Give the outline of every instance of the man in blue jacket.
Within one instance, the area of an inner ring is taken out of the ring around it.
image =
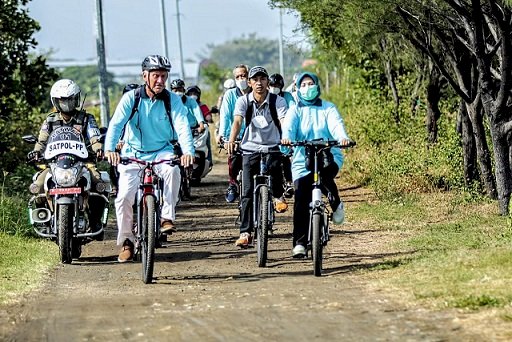
[[[119,263],[132,260],[134,252],[133,217],[132,207],[140,181],[140,170],[142,166],[137,164],[119,165],[120,157],[130,157],[150,161],[174,158],[174,148],[171,142],[177,135],[183,154],[181,160],[182,166],[187,167],[192,164],[194,156],[194,145],[187,117],[187,110],[177,95],[166,90],[165,86],[171,66],[167,58],[159,55],[151,55],[146,57],[142,63],[144,85],[138,89],[129,91],[123,95],[110,122],[105,143],[105,155],[111,164],[118,167],[119,175],[119,190],[115,202],[118,230],[117,244],[122,246],[118,259]],[[163,195],[164,201],[161,213],[161,233],[169,233],[175,231],[175,209],[178,199],[180,183],[180,171],[178,167],[162,163],[155,167],[156,172],[164,181]],[[122,136],[124,143],[120,153],[116,152],[116,145]]]
[[[230,136],[231,127],[234,120],[235,103],[240,96],[247,94],[252,90],[248,83],[248,67],[243,64],[239,64],[233,70],[233,75],[235,79],[236,87],[231,89],[227,90],[223,97],[222,103],[220,109],[220,115],[219,132],[217,138],[217,143],[227,142]],[[225,197],[227,202],[232,203],[238,198],[237,176],[242,167],[242,157],[238,154],[233,154],[228,157],[228,163],[229,183]],[[243,124],[238,138],[241,139],[246,124]]]

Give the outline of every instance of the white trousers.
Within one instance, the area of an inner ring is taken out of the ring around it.
[[[118,231],[117,244],[122,245],[125,240],[128,239],[134,242],[135,238],[132,231],[133,223],[133,206],[135,199],[136,193],[139,187],[144,166],[138,164],[133,163],[126,165],[118,164],[119,179],[117,196],[115,203]],[[163,200],[163,206],[161,212],[161,216],[162,220],[170,220],[175,221],[176,214],[175,208],[179,198],[179,191],[181,179],[180,170],[178,166],[173,166],[163,163],[154,167],[155,172],[159,177],[163,179],[164,185],[162,190]],[[173,154],[166,152],[162,152],[155,157],[155,161],[172,158]]]

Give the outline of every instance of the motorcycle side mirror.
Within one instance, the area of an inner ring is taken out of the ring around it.
[[[24,135],[26,136],[22,136],[22,140],[25,142],[32,144],[35,144],[37,141],[36,137],[33,135]]]

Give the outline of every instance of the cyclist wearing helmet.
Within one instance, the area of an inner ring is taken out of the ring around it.
[[[278,73],[276,73],[269,76],[269,91],[284,98],[286,100],[288,107],[289,108],[296,103],[295,99],[291,93],[287,91],[283,91],[284,85],[284,80],[283,76]]]
[[[134,251],[133,218],[133,212],[132,207],[140,181],[140,168],[138,164],[120,165],[120,157],[130,157],[150,161],[166,159],[171,159],[175,156],[174,147],[171,142],[176,136],[183,152],[181,163],[184,167],[188,167],[192,164],[195,152],[187,118],[187,110],[183,105],[179,97],[165,89],[165,85],[171,66],[167,58],[159,55],[151,55],[146,57],[142,63],[142,76],[145,83],[136,90],[132,90],[125,93],[118,104],[109,126],[105,143],[106,156],[111,164],[118,167],[119,175],[119,189],[115,203],[118,229],[117,244],[122,246],[118,259],[119,263],[132,260]],[[160,164],[155,168],[157,175],[164,180],[163,195],[163,204],[161,214],[161,232],[168,234],[175,231],[175,207],[178,201],[181,178],[179,168],[165,164]],[[124,143],[120,152],[116,152],[116,146],[124,131]],[[140,99],[136,111],[132,114],[132,110],[136,98]]]
[[[280,96],[285,99],[287,104],[287,109],[296,104],[295,99],[291,93],[283,90],[284,86],[284,78],[278,72],[269,76],[269,92]],[[294,191],[292,178],[291,167],[291,162],[289,154],[290,149],[282,146],[281,150],[283,153],[282,159],[283,171],[285,182],[285,196],[289,198],[293,196]]]
[[[182,102],[188,111],[188,119],[190,128],[197,128],[199,133],[203,132],[205,128],[204,124],[205,122],[204,118],[198,103],[196,100],[185,95],[185,82],[180,79],[174,79],[171,83],[171,90],[177,95],[181,98]]]
[[[243,64],[239,64],[233,70],[233,74],[235,81],[236,87],[228,90],[225,92],[220,109],[220,117],[219,130],[216,139],[218,145],[223,141],[228,141],[230,136],[231,127],[234,120],[235,103],[240,96],[250,93],[252,90],[248,84],[248,74],[249,70],[247,66]],[[229,184],[225,194],[225,198],[228,203],[234,202],[238,197],[237,175],[242,168],[242,159],[240,155],[235,153],[235,154],[228,155],[228,162]],[[245,127],[245,122],[243,122],[238,139],[241,140]]]
[[[81,91],[78,85],[73,81],[69,79],[61,79],[54,83],[50,91],[51,101],[56,111],[49,114],[43,123],[40,129],[37,142],[33,151],[29,152],[27,156],[29,160],[40,159],[44,153],[49,137],[53,130],[63,126],[73,127],[80,130],[88,148],[89,160],[95,162],[97,157],[99,159],[103,158],[103,144],[101,138],[100,130],[93,115],[86,112],[78,108],[80,104]],[[86,163],[91,175],[92,189],[96,189],[96,185],[101,181],[101,177],[94,163]],[[39,193],[44,193],[44,181],[46,176],[50,169],[47,168],[40,173],[34,183],[38,185]],[[91,219],[98,219],[98,222],[91,222],[91,227],[95,227],[96,223],[101,224],[99,221],[101,213],[97,214],[91,214]]]

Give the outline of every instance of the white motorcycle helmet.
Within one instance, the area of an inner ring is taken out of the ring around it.
[[[78,85],[73,81],[69,79],[62,79],[56,82],[55,82],[50,91],[51,101],[54,107],[60,112],[68,114],[72,114],[75,110],[80,104],[80,97],[81,91]]]

